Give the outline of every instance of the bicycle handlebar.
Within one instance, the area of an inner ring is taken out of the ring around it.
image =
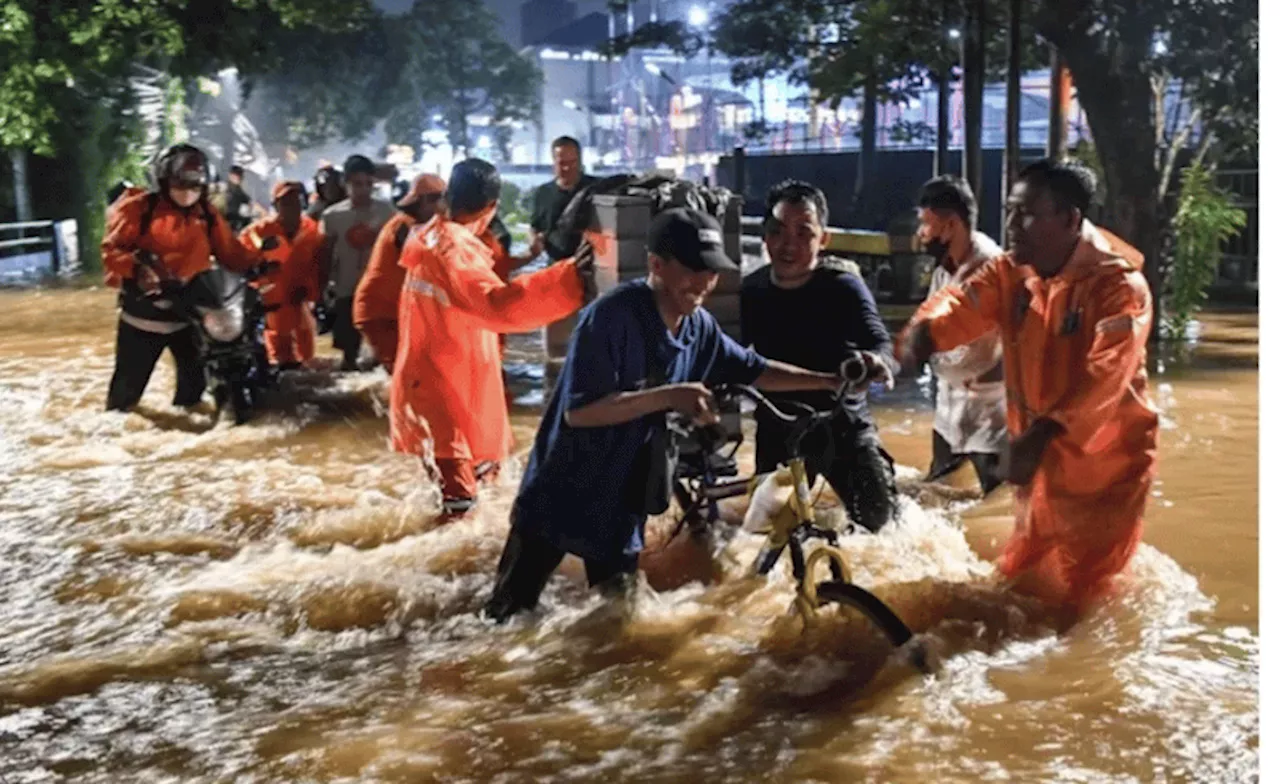
[[[807,409],[801,414],[788,414],[780,409],[757,389],[751,385],[735,384],[723,385],[720,389],[732,394],[737,394],[749,398],[758,405],[766,409],[772,417],[786,424],[795,424],[804,419],[813,419],[830,417],[839,407],[839,403],[847,394],[851,384],[846,379],[841,385],[835,396],[836,404],[831,410],[820,412],[807,405],[799,403],[793,404]]]

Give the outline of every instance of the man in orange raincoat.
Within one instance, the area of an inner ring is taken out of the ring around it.
[[[379,362],[391,373],[394,365],[398,340],[398,310],[406,270],[399,263],[401,253],[413,226],[424,223],[443,209],[443,197],[446,183],[435,174],[423,174],[416,178],[409,192],[396,204],[401,210],[382,227],[374,244],[369,263],[356,289],[353,304],[353,322],[373,350]]]
[[[181,143],[170,148],[156,159],[153,172],[156,191],[127,190],[109,209],[109,218],[101,250],[107,286],[120,288],[120,314],[117,332],[116,363],[108,394],[107,410],[129,411],[140,399],[160,356],[167,347],[175,359],[177,378],[174,406],[196,406],[207,384],[197,334],[176,306],[183,286],[198,274],[212,267],[211,257],[232,271],[245,272],[262,259],[239,244],[225,219],[207,203],[211,169],[203,151]]]
[[[1007,478],[1015,487],[1015,530],[999,559],[999,567],[1020,589],[1073,610],[1099,595],[1130,560],[1141,538],[1143,514],[1154,471],[1159,416],[1147,399],[1146,342],[1152,326],[1152,297],[1141,271],[1142,254],[1083,219],[1094,195],[1094,175],[1079,164],[1043,161],[1025,167],[1009,195],[1007,231],[1011,250],[959,285],[943,288],[922,305],[903,338],[904,366],[914,367],[934,353],[964,345],[997,327],[1005,356],[1010,444]]]
[[[400,258],[407,274],[400,302],[398,351],[390,391],[390,416],[393,447],[398,451],[433,459],[440,472],[446,516],[462,516],[474,506],[478,480],[508,456],[513,440],[504,394],[499,334],[531,331],[579,310],[593,291],[593,258],[589,253],[505,283],[495,271],[492,248],[481,239],[496,213],[501,181],[493,165],[478,159],[467,159],[454,166],[445,196],[447,211],[412,233]]]
[[[298,181],[282,181],[273,186],[272,201],[277,215],[254,222],[241,233],[240,240],[252,252],[265,250],[267,261],[279,262],[279,267],[262,276],[256,283],[262,297],[266,315],[264,339],[269,361],[283,369],[292,369],[313,358],[315,353],[315,324],[310,312],[310,304],[318,298],[319,258],[324,242],[317,222],[304,214],[304,186]]]

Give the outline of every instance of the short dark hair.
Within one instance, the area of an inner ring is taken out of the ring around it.
[[[978,207],[975,196],[967,181],[954,175],[946,174],[929,180],[922,188],[918,201],[918,207],[941,212],[949,212],[959,217],[966,227],[972,228],[977,217]]]
[[[228,170],[228,174],[243,177],[244,171],[242,167],[238,165],[232,165]]]
[[[354,174],[366,174],[372,177],[376,175],[376,168],[374,164],[368,157],[358,154],[353,154],[346,159],[343,165],[343,172],[344,178],[348,178]]]
[[[829,215],[828,204],[826,197],[822,190],[807,182],[792,179],[788,179],[772,187],[768,193],[766,201],[766,223],[772,218],[775,207],[780,203],[811,206],[817,214],[820,224],[825,228],[828,222]]]
[[[453,167],[445,194],[446,203],[454,214],[467,214],[477,212],[498,199],[501,192],[501,178],[493,164],[478,158],[468,158],[458,163]]]
[[[568,146],[573,147],[580,157],[581,155],[581,146],[578,140],[573,137],[565,135],[557,138],[552,142],[551,147],[553,151],[558,148]]]
[[[1033,186],[1045,189],[1060,211],[1077,209],[1085,216],[1093,204],[1097,187],[1097,176],[1089,167],[1076,160],[1065,160],[1057,161],[1047,158],[1035,162],[1023,168],[1018,175],[1018,180]]]

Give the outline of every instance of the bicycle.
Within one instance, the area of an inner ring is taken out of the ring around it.
[[[791,403],[801,412],[788,415],[752,386],[728,385],[713,389],[721,411],[731,410],[742,396],[751,399],[758,407],[787,427],[786,448],[788,459],[780,470],[792,486],[786,503],[770,516],[768,538],[754,562],[753,573],[762,576],[774,570],[784,551],[788,552],[797,584],[797,604],[806,622],[812,622],[820,605],[831,602],[861,610],[898,648],[912,642],[915,634],[884,602],[867,590],[848,581],[852,571],[844,554],[838,548],[838,532],[818,525],[813,500],[815,487],[810,484],[800,446],[808,435],[819,428],[828,427],[844,412],[839,404],[822,412],[802,403]],[[675,428],[681,442],[681,460],[676,473],[675,496],[682,513],[675,532],[689,525],[695,535],[705,535],[720,518],[718,502],[735,497],[754,495],[764,476],[724,481],[738,475],[734,457],[743,437],[717,426],[694,426],[686,420],[673,419],[668,425]],[[833,579],[818,583],[816,566],[826,557]],[[921,671],[929,672],[922,650],[913,650],[912,661]],[[846,381],[834,399],[842,400],[850,387]],[[822,540],[805,555],[805,545],[812,539]],[[726,454],[720,451],[731,444],[733,449]]]

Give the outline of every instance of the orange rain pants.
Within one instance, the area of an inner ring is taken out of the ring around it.
[[[506,284],[495,272],[491,249],[467,227],[439,216],[411,235],[399,260],[407,272],[399,312],[399,345],[390,390],[390,421],[393,449],[425,457],[429,447],[437,464],[445,473],[445,499],[474,498],[476,491],[475,469],[483,463],[504,461],[514,443],[504,395],[499,334],[528,332],[571,314],[582,306],[584,291],[573,261],[564,261]]]
[[[405,277],[405,269],[399,265],[400,255],[415,221],[413,216],[400,211],[381,228],[372,249],[369,262],[354,293],[353,308],[353,322],[373,350],[379,362],[390,372],[393,368],[397,351],[398,333],[397,321],[401,291]]]
[[[263,276],[254,282],[262,297],[266,313],[264,339],[269,361],[277,365],[307,362],[315,356],[316,325],[310,313],[310,303],[316,301],[318,294],[319,256],[324,241],[316,221],[304,215],[297,231],[291,239],[277,218],[264,218],[250,225],[240,235],[241,244],[254,252],[259,252],[263,240],[270,236],[278,237],[279,246],[263,253],[267,260],[279,262],[280,268]],[[295,292],[300,289],[305,292],[303,302],[294,302]]]
[[[959,286],[942,289],[919,308],[912,325],[927,320],[936,351],[945,351],[965,344],[998,327],[1004,347],[1010,437],[1021,435],[1035,419],[1050,418],[1064,428],[1049,444],[1030,484],[1015,491],[1015,529],[997,564],[1009,578],[1023,578],[1033,591],[1051,602],[1077,607],[1098,595],[1131,558],[1141,538],[1143,515],[1154,472],[1159,417],[1147,398],[1146,343],[1152,324],[1151,294],[1141,271],[1142,255],[1113,235],[1085,222],[1080,244],[1064,269],[1052,279],[1040,279],[1030,266],[1018,266],[1008,255],[996,259]]]

